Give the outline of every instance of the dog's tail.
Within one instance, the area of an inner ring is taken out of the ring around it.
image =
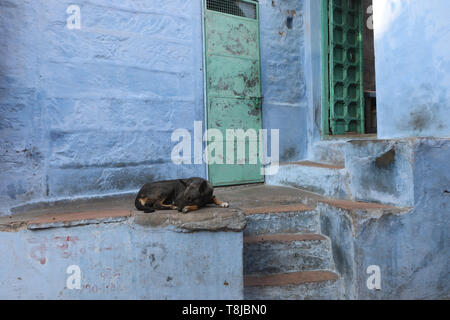
[[[135,206],[138,210],[143,211],[145,212],[143,213],[150,213],[155,212],[155,209],[152,207],[146,205],[142,205],[142,202],[141,204],[140,199],[138,195],[135,200]]]

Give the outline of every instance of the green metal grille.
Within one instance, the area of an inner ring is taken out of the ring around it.
[[[210,10],[228,14],[236,16],[244,17],[253,19],[257,19],[257,8],[255,3],[239,0],[207,0],[207,9]]]
[[[331,130],[332,134],[344,134],[352,132],[359,133],[364,133],[364,105],[362,83],[362,9],[360,0],[329,0],[329,52],[330,102]]]

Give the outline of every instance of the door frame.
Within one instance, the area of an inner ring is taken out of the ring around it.
[[[200,0],[202,4],[201,7],[201,15],[202,33],[203,39],[202,43],[203,47],[203,78],[204,86],[203,84],[204,96],[204,115],[203,119],[205,126],[204,127],[205,133],[208,128],[208,92],[207,69],[207,50],[206,27],[206,20],[207,0]],[[263,129],[263,99],[262,82],[261,84],[262,76],[261,47],[260,12],[259,4],[259,0],[243,0],[244,2],[248,2],[256,4],[256,14],[257,26],[258,40],[259,78],[260,82],[261,124],[261,129]],[[208,152],[206,152],[206,164],[205,162],[206,177],[209,181],[210,174],[209,173]],[[262,181],[248,182],[242,182],[242,184],[265,183],[265,175],[262,176]],[[249,18],[231,15],[225,13],[220,13],[222,14],[231,16],[235,18],[248,20]],[[203,144],[204,148],[203,150],[206,150],[208,144],[206,140]],[[260,165],[263,167],[265,165]],[[258,142],[258,146],[260,145]]]
[[[321,55],[322,73],[321,71],[322,79],[322,110],[321,114],[322,118],[322,124],[321,133],[322,139],[328,139],[337,136],[330,133],[330,99],[329,95],[330,91],[329,84],[329,54],[328,56],[329,46],[329,0],[321,0]],[[359,52],[361,61],[360,64],[360,72],[362,76],[364,69],[363,49],[361,44],[360,52]],[[364,103],[363,90],[360,90],[363,111],[362,114],[363,119],[361,120],[364,125]],[[363,124],[362,130],[362,134],[365,134],[365,128]],[[362,18],[360,22],[362,24]]]
[[[209,180],[209,170],[208,161],[207,156],[208,158],[208,152],[204,153],[207,147],[207,141],[203,140],[204,133],[206,132],[208,120],[207,117],[207,82],[206,59],[206,28],[205,24],[206,14],[206,0],[199,0],[201,3],[201,16],[202,38],[202,52],[203,58],[202,56],[203,62],[203,105],[204,109],[203,116],[203,122],[204,126],[202,134],[202,159],[205,161],[205,175],[207,180]],[[206,154],[206,159],[204,158],[204,154]]]
[[[322,128],[321,132],[323,137],[330,136],[330,117],[329,113],[330,109],[329,104],[329,60],[328,56],[329,44],[329,40],[328,33],[329,35],[328,24],[328,0],[321,0],[321,49],[322,71]]]

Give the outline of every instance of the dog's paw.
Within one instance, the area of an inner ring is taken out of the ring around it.
[[[186,208],[183,208],[182,213],[186,214],[187,213],[189,212],[188,208],[184,207]]]
[[[228,208],[229,207],[229,203],[225,202],[224,201],[221,205],[222,208]]]

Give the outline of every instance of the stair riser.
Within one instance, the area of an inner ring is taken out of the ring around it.
[[[244,298],[247,300],[336,300],[343,299],[343,293],[341,280],[331,280],[333,281],[328,281],[285,286],[264,286],[244,287]]]
[[[243,235],[248,236],[270,234],[297,233],[319,233],[319,228],[320,224],[319,217],[315,211],[308,211],[306,212],[295,212],[271,214],[261,214],[247,215],[247,225]]]
[[[300,165],[285,165],[280,166],[278,174],[273,176],[266,176],[266,182],[268,185],[281,186],[288,186],[298,188],[309,191],[329,197],[341,199],[345,199],[350,198],[347,175],[345,169],[320,168]]]
[[[375,140],[377,141],[355,141],[347,143],[345,147],[346,159],[346,163],[350,178],[349,181],[350,191],[353,196],[353,200],[372,202],[405,207],[414,206],[414,187],[415,183],[414,178],[414,143],[411,141],[399,141],[395,142],[391,141]]]
[[[312,156],[313,161],[324,163],[345,163],[345,152],[344,150],[345,146],[345,142],[322,141],[316,143],[313,148],[313,158]]]
[[[331,252],[330,245],[328,240],[315,240],[313,241],[272,242],[266,242],[250,243],[244,244],[244,274],[246,275],[294,272],[312,270],[332,270],[334,267],[331,257]]]

